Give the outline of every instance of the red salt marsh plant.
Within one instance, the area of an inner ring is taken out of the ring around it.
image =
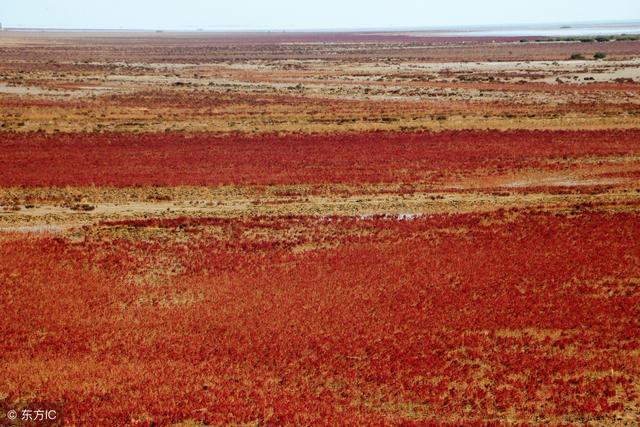
[[[478,132],[406,133],[374,132],[339,134],[301,135],[228,136],[165,134],[60,134],[56,135],[0,133],[0,186],[116,186],[157,185],[161,186],[243,184],[294,184],[408,182],[440,182],[448,177],[478,171],[490,174],[496,171],[530,167],[554,168],[553,160],[591,156],[636,155],[640,152],[640,130],[579,132],[567,131],[517,131],[509,132],[487,131]]]
[[[485,423],[606,423],[637,418],[640,369],[640,217],[636,214],[587,212],[570,216],[533,211],[501,211],[489,214],[354,218],[264,217],[241,219],[191,218],[114,222],[86,228],[79,238],[3,234],[0,246],[0,309],[3,315],[0,325],[0,387],[4,406],[31,400],[55,402],[64,406],[65,421],[74,424],[167,424],[190,420],[206,423],[325,424],[379,424],[424,423],[478,425]]]

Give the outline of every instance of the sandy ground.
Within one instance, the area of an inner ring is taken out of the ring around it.
[[[601,190],[596,194],[534,192],[520,193],[498,192],[492,193],[419,193],[407,195],[380,194],[347,196],[312,196],[280,198],[256,198],[242,197],[211,200],[192,200],[157,202],[85,203],[92,207],[89,212],[59,205],[43,204],[32,206],[16,205],[20,210],[0,212],[0,232],[61,232],[73,227],[91,224],[107,220],[135,219],[155,217],[164,218],[180,216],[203,217],[238,217],[260,215],[362,216],[371,215],[424,215],[444,213],[487,212],[500,209],[523,208],[540,208],[566,211],[584,203],[590,204],[611,210],[635,209],[640,203],[640,192],[632,190]],[[574,182],[559,179],[555,182],[543,181],[518,181],[505,185],[511,188],[520,188],[541,185],[573,186]],[[621,201],[632,207],[619,206]],[[584,185],[594,185],[590,182]]]
[[[171,37],[146,33],[143,39],[122,37],[117,45],[112,34],[44,34],[6,32],[0,39],[0,108],[1,130],[24,132],[162,132],[166,131],[263,133],[270,132],[333,132],[379,130],[524,129],[626,129],[640,126],[640,42],[519,44],[472,41],[475,49],[485,57],[459,59],[455,45],[440,39],[413,44],[385,41],[318,43],[312,38],[289,43],[287,37],[272,44],[251,44],[243,38],[224,42],[206,35],[201,39],[189,34]],[[568,61],[570,54],[583,52],[586,60]],[[605,60],[591,59],[596,50],[606,52]],[[351,57],[354,51],[370,56]],[[393,54],[401,46],[403,56]],[[175,43],[184,43],[178,51]],[[118,51],[124,56],[112,58]]]

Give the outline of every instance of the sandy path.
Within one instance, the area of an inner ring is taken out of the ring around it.
[[[68,228],[110,220],[160,217],[192,216],[197,217],[268,215],[302,215],[325,216],[335,215],[360,216],[384,214],[399,215],[475,212],[486,212],[500,209],[538,207],[553,209],[566,209],[585,202],[595,205],[615,205],[616,201],[640,202],[640,193],[629,190],[618,190],[599,194],[563,194],[535,193],[531,194],[487,193],[419,193],[407,195],[392,194],[360,195],[344,197],[315,196],[284,198],[228,198],[216,201],[142,202],[92,204],[94,210],[86,212],[75,211],[67,207],[51,205],[42,205],[27,209],[23,207],[18,211],[0,213],[0,232],[62,232]]]

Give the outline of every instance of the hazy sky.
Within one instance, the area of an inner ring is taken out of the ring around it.
[[[469,25],[492,25],[496,24],[625,20],[640,20],[640,0],[535,0],[527,1],[505,0],[320,0],[309,1],[291,0],[56,0],[0,0],[0,22],[7,27],[167,29],[228,28],[289,29],[375,28]]]

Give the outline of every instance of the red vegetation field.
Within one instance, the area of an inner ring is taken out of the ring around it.
[[[640,217],[636,214],[590,211],[570,217],[540,212],[501,211],[490,215],[447,215],[404,219],[377,216],[369,219],[292,217],[288,218],[150,220],[109,223],[86,228],[76,241],[47,236],[28,238],[5,234],[0,245],[2,314],[0,353],[0,386],[16,399],[29,391],[41,400],[64,405],[65,421],[74,424],[173,423],[189,419],[205,423],[392,424],[420,419],[422,423],[484,425],[488,422],[580,423],[587,419],[604,423],[638,414],[640,366],[640,296],[637,273],[640,269]]]
[[[438,37],[428,33],[140,33],[7,31],[0,34],[0,426],[33,426],[11,416],[39,410],[57,410],[57,425],[85,426],[444,425],[454,426],[541,425],[636,426],[640,424],[640,43],[632,37],[577,39]]]
[[[165,134],[130,135],[122,134],[62,134],[51,136],[28,134],[5,134],[0,141],[0,186],[73,186],[198,185],[240,184],[355,183],[439,181],[447,175],[482,170],[491,172],[528,167],[553,166],[553,161],[592,156],[620,156],[640,154],[640,130],[587,132],[551,131],[404,133],[387,133],[381,132],[321,135],[300,135],[228,136]]]

